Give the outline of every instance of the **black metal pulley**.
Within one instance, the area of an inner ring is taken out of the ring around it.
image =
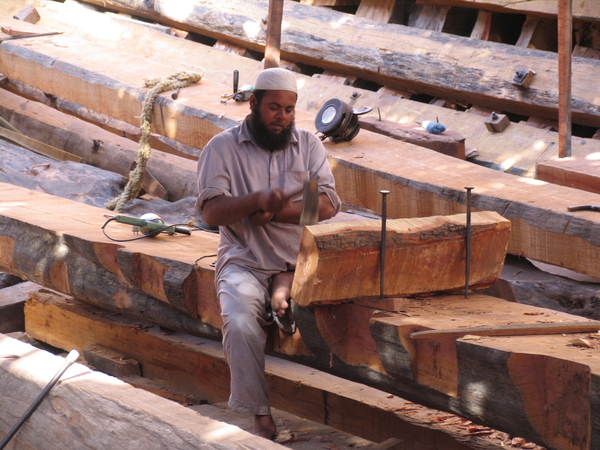
[[[332,142],[349,141],[357,135],[360,129],[358,121],[358,115],[370,112],[372,108],[368,107],[361,110],[354,110],[349,105],[337,98],[332,98],[323,105],[317,114],[315,120],[315,125],[319,133],[322,133],[321,141],[328,137]]]

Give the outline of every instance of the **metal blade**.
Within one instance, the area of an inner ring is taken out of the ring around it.
[[[319,206],[318,181],[318,176],[311,176],[310,180],[305,182],[303,192],[302,209],[299,224],[303,226],[316,224],[318,221]]]

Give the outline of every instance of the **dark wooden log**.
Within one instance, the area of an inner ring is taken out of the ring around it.
[[[515,113],[555,119],[557,115],[558,92],[555,80],[558,76],[556,54],[528,49],[524,50],[502,44],[478,41],[447,34],[433,34],[395,24],[385,24],[330,10],[289,2],[286,8],[286,25],[281,44],[281,54],[283,58],[362,78],[399,89],[412,89],[440,97],[465,101],[499,110],[511,111]],[[259,0],[230,2],[198,2],[184,20],[175,15],[165,2],[155,1],[150,8],[140,0],[87,0],[92,3],[171,24],[218,39],[225,39],[247,46],[256,51],[264,51],[265,31],[251,35],[245,31],[250,22],[260,31],[260,24],[267,13],[267,3]],[[600,127],[600,105],[592,93],[598,90],[593,81],[600,64],[592,60],[579,60],[573,64],[573,121],[584,125]],[[528,89],[522,89],[512,84],[516,70],[531,69],[537,72],[535,83]],[[412,48],[420,48],[419,54],[412,53]]]

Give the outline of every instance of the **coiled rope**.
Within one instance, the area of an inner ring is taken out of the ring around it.
[[[141,133],[138,150],[138,157],[136,166],[133,170],[129,172],[129,178],[124,190],[120,195],[106,203],[104,207],[110,210],[120,212],[126,203],[133,198],[136,198],[141,190],[146,166],[151,154],[151,148],[149,143],[153,113],[153,107],[156,97],[161,93],[167,91],[185,87],[197,82],[201,80],[201,75],[191,71],[184,71],[166,77],[150,78],[146,78],[143,80],[145,88],[150,88],[144,98],[140,125]]]

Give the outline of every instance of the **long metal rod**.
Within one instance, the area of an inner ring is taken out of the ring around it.
[[[466,258],[465,279],[465,298],[467,298],[469,293],[470,272],[471,256],[471,192],[475,187],[468,186],[464,188],[467,190],[466,205],[467,209],[466,214],[466,253],[465,260]]]
[[[18,421],[0,443],[0,450],[4,448],[21,427],[27,420],[48,394],[52,388],[58,381],[63,374],[78,358],[79,354],[76,350],[72,350],[67,356],[65,361],[62,367],[50,381]]]
[[[380,192],[382,195],[382,220],[381,241],[380,264],[380,298],[384,299],[385,270],[385,265],[386,243],[386,227],[387,213],[386,198],[390,191],[386,190],[381,190]]]

